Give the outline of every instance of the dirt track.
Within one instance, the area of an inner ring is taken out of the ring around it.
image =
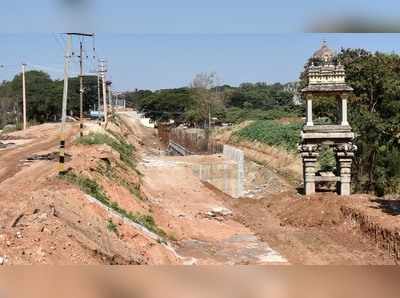
[[[18,146],[17,148],[11,148],[0,150],[0,183],[9,178],[14,176],[24,166],[23,161],[34,154],[43,151],[56,150],[59,143],[58,134],[58,125],[53,125],[49,124],[33,128],[26,133],[22,132],[19,132],[9,135],[10,140],[14,136],[18,137],[22,136],[27,139],[27,143],[22,146]],[[68,132],[66,139],[67,145],[71,138],[78,131],[78,127],[75,124]]]

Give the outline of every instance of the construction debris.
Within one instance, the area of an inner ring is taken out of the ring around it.
[[[233,215],[232,211],[224,207],[215,207],[210,210],[202,214],[203,217],[211,219],[215,219],[221,221],[225,219],[225,218]]]
[[[11,226],[12,228],[16,227],[18,223],[24,215],[22,212],[20,215],[16,217]]]
[[[0,266],[2,265],[6,265],[5,264],[8,260],[7,256],[0,256]]]
[[[43,160],[47,160],[51,161],[54,160],[58,160],[59,156],[59,153],[57,152],[51,152],[53,153],[41,154],[35,154],[27,158],[25,161],[28,162]],[[65,157],[67,158],[71,158],[71,155],[65,153]]]
[[[214,217],[219,216],[227,216],[232,215],[232,211],[224,207],[215,207],[206,213],[209,215]]]
[[[4,143],[0,142],[0,149],[3,149],[16,145],[15,143]]]
[[[0,140],[4,141],[13,140],[20,140],[25,139],[24,137],[12,135],[0,135]]]

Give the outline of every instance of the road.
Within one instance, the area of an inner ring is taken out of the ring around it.
[[[19,146],[7,148],[0,151],[0,183],[12,177],[21,170],[24,165],[23,161],[29,157],[40,152],[52,150],[56,151],[59,143],[58,132],[58,124],[43,124],[45,125],[36,126],[29,129],[25,132],[18,132],[14,134],[17,138],[26,138],[25,142]],[[68,147],[68,143],[77,132],[78,128],[77,125],[73,125],[67,132],[66,142]],[[6,142],[13,142],[11,139]]]

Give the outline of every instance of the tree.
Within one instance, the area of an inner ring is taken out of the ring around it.
[[[222,98],[218,90],[218,78],[216,73],[200,73],[195,76],[190,85],[191,93],[193,99],[195,104],[187,113],[190,117],[198,123],[204,122],[204,127],[210,127],[212,120],[212,114],[216,112],[220,112],[222,108],[223,102]]]
[[[27,95],[27,118],[32,121],[41,123],[51,121],[56,121],[60,119],[61,113],[61,105],[63,89],[63,81],[59,80],[52,80],[48,74],[42,71],[26,71]],[[2,107],[0,114],[0,123],[1,127],[8,123],[17,123],[15,119],[21,118],[22,96],[22,74],[17,74],[12,81],[4,82],[0,85],[0,107]],[[86,113],[97,104],[97,79],[94,77],[84,77],[84,84],[85,89],[84,100],[84,112]],[[69,78],[68,112],[71,114],[79,115],[79,78]]]
[[[185,116],[186,111],[193,105],[193,101],[190,95],[188,88],[180,88],[176,89],[162,90],[154,92],[147,96],[141,98],[140,111],[144,113],[146,117],[148,117],[155,121],[165,121],[174,120],[177,125],[186,121]]]

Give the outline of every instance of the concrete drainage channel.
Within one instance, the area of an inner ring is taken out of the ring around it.
[[[198,258],[206,260],[207,259],[230,265],[265,264],[288,264],[287,260],[271,248],[264,242],[260,241],[255,235],[247,234],[242,234],[238,235],[235,235],[217,242],[202,241],[191,239],[182,241],[178,250],[179,253],[186,255],[192,255]]]
[[[151,169],[157,169],[161,172],[177,167],[191,168],[195,177],[202,181],[207,188],[215,188],[219,193],[230,196],[233,200],[242,198],[248,194],[248,184],[252,184],[253,193],[261,192],[266,186],[263,175],[257,178],[256,184],[254,184],[254,172],[259,172],[259,168],[246,167],[243,151],[230,146],[224,156],[212,155],[209,159],[204,155],[180,157],[164,157],[146,156],[142,162],[143,167]],[[237,228],[236,232],[225,234],[218,232],[218,236],[202,237],[198,238],[195,234],[176,243],[175,249],[178,255],[194,258],[196,264],[228,264],[232,265],[249,264],[288,264],[287,260],[265,242],[260,239],[247,228]],[[211,205],[192,216],[198,219],[206,219],[217,224],[209,223],[216,230],[225,225],[230,226],[235,225],[232,211],[221,205]],[[246,183],[246,176],[251,177],[251,183]],[[183,214],[179,216],[190,218]],[[250,174],[245,171],[249,170]]]

